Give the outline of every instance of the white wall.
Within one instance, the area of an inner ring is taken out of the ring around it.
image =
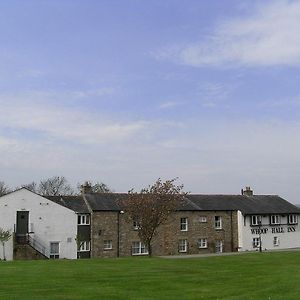
[[[241,251],[243,248],[243,222],[244,218],[241,212],[242,211],[237,211],[237,217],[238,221],[237,219],[238,225],[238,251]]]
[[[281,225],[269,225],[269,215],[267,215],[262,217],[262,223],[261,227],[262,231],[261,235],[262,245],[262,250],[270,250],[283,249],[296,248],[300,247],[300,228],[299,224],[293,225],[288,225],[287,219],[287,215],[281,215]],[[242,246],[241,251],[254,251],[259,249],[253,248],[253,238],[259,238],[259,234],[255,231],[260,228],[257,226],[250,226],[251,223],[250,216],[244,216],[242,224],[241,223],[242,229],[243,242]],[[279,246],[274,246],[274,237],[279,237]],[[298,220],[300,223],[300,216],[298,216]],[[254,232],[250,231],[254,229]],[[280,232],[274,232],[275,230]]]
[[[46,253],[50,253],[50,242],[60,242],[60,258],[64,258],[73,259],[77,258],[77,246],[76,242],[77,226],[77,216],[75,212],[27,190],[23,188],[7,195],[0,197],[0,227],[6,230],[15,230],[17,211],[29,211],[29,229],[34,232],[31,236],[43,244],[46,248]],[[9,242],[6,243],[6,257],[9,261],[13,259],[13,243],[11,238]],[[0,258],[3,259],[2,249],[0,249]],[[68,237],[72,240],[68,242]]]

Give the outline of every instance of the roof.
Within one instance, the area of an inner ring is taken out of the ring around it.
[[[93,211],[121,211],[120,202],[123,200],[127,198],[127,194],[109,193],[88,193],[84,195],[88,203]]]
[[[282,198],[276,195],[255,195],[251,196],[243,195],[190,195],[186,196],[196,205],[197,205],[199,210],[216,210],[220,211],[223,210],[227,210],[231,211],[240,210],[244,214],[273,214],[280,213],[284,214],[289,213],[300,213],[300,209]]]
[[[240,210],[244,215],[257,214],[279,214],[300,213],[300,208],[290,203],[277,195],[255,195],[251,196],[243,195],[206,195],[192,194],[186,196],[180,206],[179,211],[235,211]],[[93,211],[122,211],[121,202],[127,198],[128,194],[116,193],[92,193],[84,195],[87,202]],[[50,200],[68,208],[78,213],[89,213],[89,210],[81,194],[77,196],[45,196]]]
[[[87,206],[82,196],[80,195],[76,196],[43,196],[46,198],[54,202],[70,209],[76,212],[77,213],[89,213],[88,207]]]

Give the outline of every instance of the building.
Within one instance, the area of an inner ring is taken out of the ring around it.
[[[13,259],[24,258],[32,259],[45,257],[50,258],[67,258],[72,259],[77,257],[77,245],[76,240],[77,230],[77,216],[74,211],[64,206],[58,204],[46,198],[31,192],[24,188],[0,197],[0,227],[5,230],[9,230],[14,233],[13,237],[5,244],[6,259],[11,260]],[[2,251],[0,251],[0,258],[3,259]]]
[[[69,258],[67,259],[114,257],[148,254],[146,247],[140,240],[138,234],[138,224],[130,219],[119,203],[126,200],[127,194],[110,193],[106,194],[91,193],[89,186],[85,186],[81,195],[75,196],[40,196],[23,188],[7,195],[0,197],[0,227],[14,231],[14,236],[6,245],[7,259],[31,258]],[[178,210],[171,215],[166,223],[160,227],[157,235],[153,241],[153,255],[176,255],[213,253],[243,251],[251,251],[295,248],[300,247],[300,228],[298,222],[300,213],[300,209],[278,196],[272,195],[254,195],[249,187],[239,195],[188,195]]]

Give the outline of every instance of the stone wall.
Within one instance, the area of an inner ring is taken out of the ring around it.
[[[91,241],[91,257],[118,257],[118,219],[120,215],[119,212],[109,212],[102,211],[100,212],[93,212],[91,222],[92,220],[91,227],[92,236]],[[104,249],[104,240],[112,240],[112,249]]]
[[[45,256],[33,248],[28,244],[24,244],[22,245],[15,245],[14,248],[14,260],[39,260],[48,259]]]
[[[218,212],[214,211],[179,211],[170,216],[168,222],[160,227],[152,243],[152,251],[154,256],[166,255],[191,254],[196,254],[215,253],[215,241],[222,241],[223,247],[223,252],[230,252],[237,251],[238,247],[238,237],[237,212],[225,211]],[[94,212],[92,216],[92,257],[109,257],[128,256],[132,255],[131,251],[132,243],[140,240],[138,236],[138,231],[133,228],[133,224],[126,215],[118,212]],[[179,240],[186,239],[188,244],[186,253],[179,253]],[[181,218],[188,218],[188,231],[180,231],[180,222]],[[198,247],[198,238],[206,238],[208,243],[208,247],[202,249]],[[215,229],[215,216],[220,216],[222,219],[222,229]],[[104,240],[112,240],[112,250],[104,250]],[[207,222],[200,222],[201,217],[206,217]]]

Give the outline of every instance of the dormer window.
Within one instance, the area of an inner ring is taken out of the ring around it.
[[[79,214],[78,217],[78,225],[90,225],[90,216],[87,214]]]

